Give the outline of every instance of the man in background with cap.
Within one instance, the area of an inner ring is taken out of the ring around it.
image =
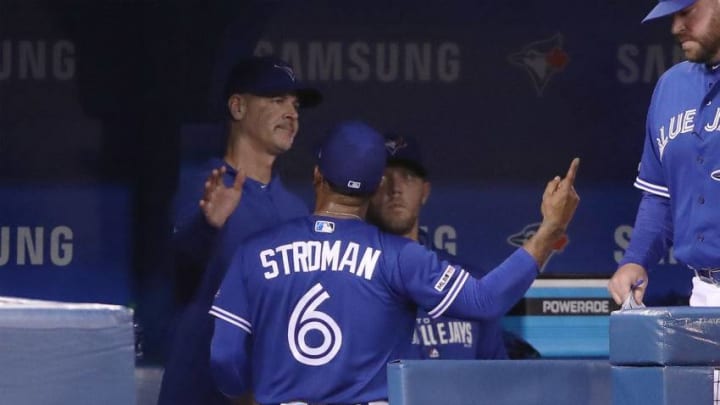
[[[368,211],[368,221],[376,225],[384,231],[411,239],[436,252],[440,259],[459,264],[458,259],[444,250],[436,249],[426,232],[421,229],[419,219],[422,209],[430,195],[431,187],[426,166],[423,162],[420,147],[415,138],[392,135],[388,135],[385,140],[387,156],[387,165],[384,172],[385,179],[371,200]],[[423,359],[507,359],[508,355],[504,342],[500,319],[481,321],[462,320],[444,316],[434,319],[419,307],[412,342],[419,350],[418,356]],[[474,270],[463,263],[463,268],[475,277],[481,278],[485,272]],[[460,330],[464,333],[450,333],[454,330]]]
[[[197,179],[197,199],[177,203],[173,238],[180,293],[189,301],[180,316],[164,371],[159,404],[228,404],[228,399],[217,390],[210,374],[209,359],[213,322],[208,311],[232,255],[248,235],[291,219],[307,215],[308,208],[300,199],[288,191],[273,170],[273,164],[278,156],[291,148],[299,127],[299,108],[316,106],[322,98],[317,90],[304,87],[297,79],[291,66],[285,62],[273,57],[244,59],[231,71],[226,88],[228,119],[228,135],[226,151],[223,159],[212,159],[207,165],[208,179]]]
[[[687,60],[672,67],[660,77],[653,94],[647,117],[645,141],[638,176],[633,185],[643,191],[630,244],[617,270],[611,279],[608,288],[614,300],[619,304],[633,299],[641,304],[648,281],[648,268],[656,264],[667,252],[670,246],[674,246],[674,257],[695,272],[690,306],[720,306],[720,200],[720,69],[720,0],[661,0],[642,22],[672,15],[672,33],[680,44]]]
[[[292,221],[260,233],[245,241],[232,261],[210,312],[216,319],[211,351],[213,371],[220,389],[232,398],[251,390],[260,404],[386,404],[387,394],[386,365],[391,359],[412,358],[411,340],[418,306],[424,308],[433,319],[445,315],[474,319],[494,319],[506,312],[527,290],[571,220],[579,199],[572,187],[580,160],[574,159],[565,178],[556,177],[547,184],[542,203],[543,222],[536,234],[483,279],[474,279],[463,269],[440,259],[435,253],[407,238],[384,233],[364,221],[370,198],[381,183],[386,161],[384,138],[374,130],[361,122],[346,122],[335,127],[321,145],[313,179],[316,201],[313,215]]]

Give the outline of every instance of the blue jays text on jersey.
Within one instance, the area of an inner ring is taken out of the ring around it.
[[[508,355],[505,345],[500,319],[494,319],[479,321],[465,320],[444,316],[434,319],[429,316],[425,310],[418,308],[416,323],[412,344],[416,347],[419,358],[424,359],[507,359]],[[419,242],[428,248],[434,250],[440,258],[457,264],[458,258],[444,250],[435,248],[430,242],[427,234],[422,229],[419,233]],[[469,267],[465,263],[462,267],[474,277],[481,278],[487,273],[485,269]]]
[[[669,205],[672,216],[674,255],[681,262],[696,267],[720,267],[720,228],[714,225],[720,224],[720,212],[716,209],[720,204],[720,121],[720,68],[689,62],[682,62],[669,69],[659,80],[654,91],[647,117],[646,136],[639,174],[635,182],[636,187],[654,195],[669,198]]]
[[[507,359],[508,355],[503,337],[503,331],[501,327],[500,319],[494,319],[478,321],[466,320],[443,316],[433,319],[423,309],[418,308],[416,323],[412,343],[416,349],[415,352],[420,359]]]
[[[693,133],[696,126],[701,125],[703,131],[707,133],[716,132],[720,126],[720,107],[715,109],[714,116],[710,123],[695,122],[697,113],[697,109],[692,109],[680,112],[676,116],[672,116],[666,126],[662,126],[658,129],[659,133],[656,140],[661,162],[666,147],[670,142],[677,138],[677,135]]]
[[[418,306],[426,310],[429,317],[437,319],[444,314],[477,319],[494,319],[508,310],[527,290],[537,274],[537,263],[525,250],[519,249],[484,279],[473,279],[466,271],[443,260],[420,244],[406,238],[382,233],[375,227],[359,220],[310,216],[264,231],[245,241],[233,259],[210,312],[216,318],[211,357],[218,385],[227,395],[236,396],[251,388],[258,403],[279,403],[293,401],[328,403],[355,403],[387,399],[386,363],[396,359],[417,357],[412,341]]]
[[[417,319],[417,324],[413,338],[413,344],[422,344],[426,346],[442,344],[460,344],[466,347],[471,347],[473,343],[473,333],[471,321],[453,320],[449,319],[444,321],[434,322],[428,317],[421,317]]]

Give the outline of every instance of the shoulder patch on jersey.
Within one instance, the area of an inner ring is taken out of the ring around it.
[[[436,283],[434,287],[438,292],[442,292],[454,274],[455,273],[455,269],[452,265],[448,265],[448,266],[444,271],[437,283]]]
[[[326,233],[333,233],[335,228],[335,223],[330,221],[320,220],[319,220],[315,222],[314,230],[315,232]]]
[[[716,181],[720,181],[720,169],[711,172],[711,178]]]

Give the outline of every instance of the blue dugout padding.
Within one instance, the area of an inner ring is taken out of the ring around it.
[[[614,365],[709,366],[720,366],[720,307],[656,307],[612,312],[610,319],[610,362]]]
[[[713,367],[683,367],[679,366],[663,367],[636,367],[612,366],[613,405],[636,405],[640,404],[669,405],[713,404],[713,394],[715,387]]]
[[[132,310],[122,306],[95,304],[76,304],[0,297],[0,363],[2,367],[0,374],[0,403],[18,405],[57,404],[90,405],[134,405],[136,401],[134,366],[135,358]]]
[[[610,362],[612,366],[613,405],[650,404],[668,405],[712,404],[718,391],[717,367],[720,363],[720,308],[714,307],[659,307],[614,311],[610,318]]]
[[[610,364],[606,361],[592,360],[403,360],[388,364],[389,401],[394,405],[433,405],[442,404],[465,405],[512,405],[523,404],[546,405],[608,405],[611,399],[610,380]]]

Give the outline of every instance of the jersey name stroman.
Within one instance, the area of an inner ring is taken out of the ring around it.
[[[335,240],[337,241],[297,241],[261,251],[259,256],[262,266],[268,269],[264,274],[266,279],[274,279],[281,274],[287,276],[296,273],[302,273],[318,271],[346,271],[359,277],[363,277],[367,280],[371,280],[382,251],[365,246],[362,250],[358,243]]]

